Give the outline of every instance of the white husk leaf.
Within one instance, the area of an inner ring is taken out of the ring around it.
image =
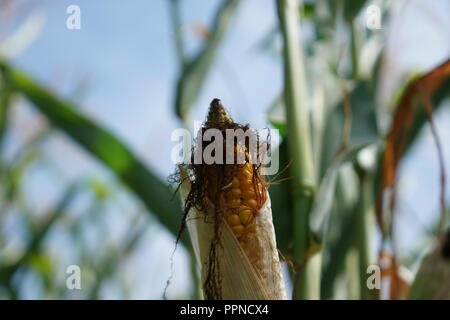
[[[240,300],[254,300],[287,299],[276,243],[269,196],[267,194],[267,200],[256,217],[256,223],[258,227],[258,238],[263,247],[263,265],[264,271],[262,275],[254,269],[238,241],[224,220],[221,234],[220,244],[217,249],[221,282],[221,297],[225,300],[235,299]],[[208,215],[193,208],[188,213],[186,221],[188,230],[200,270],[202,285],[207,277],[210,247],[214,234],[213,213]],[[180,189],[182,200],[185,201],[190,189],[189,179],[185,179]],[[180,168],[182,176],[186,177],[184,170]]]

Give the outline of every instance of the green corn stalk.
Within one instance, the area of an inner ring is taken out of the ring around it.
[[[309,215],[315,191],[315,180],[310,132],[309,114],[306,99],[306,88],[303,61],[299,31],[299,5],[297,0],[278,0],[277,5],[279,21],[284,45],[284,89],[287,120],[287,130],[289,134],[288,147],[291,164],[290,168],[292,177],[291,186],[293,198],[294,256],[296,263],[300,265],[294,285],[293,299],[320,299],[320,273],[321,257],[319,253],[311,257],[311,241],[309,225]]]
[[[370,218],[374,217],[373,207],[372,186],[372,182],[369,175],[365,172],[360,174],[360,197],[356,214],[357,225],[355,238],[359,261],[359,272],[360,294],[360,299],[367,300],[374,299],[374,292],[367,287],[367,269],[371,262],[371,232],[374,220]]]

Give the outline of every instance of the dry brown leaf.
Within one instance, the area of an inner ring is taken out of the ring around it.
[[[397,175],[397,168],[403,154],[409,131],[412,125],[416,111],[414,101],[419,97],[425,95],[431,97],[440,86],[450,75],[450,58],[448,60],[421,77],[410,83],[401,98],[393,119],[391,127],[388,134],[382,161],[382,173],[381,182],[378,194],[376,206],[377,221],[384,235],[386,226],[383,223],[386,206],[383,202],[384,200],[384,191],[394,188]],[[394,205],[395,194],[389,200],[387,204],[392,211]]]

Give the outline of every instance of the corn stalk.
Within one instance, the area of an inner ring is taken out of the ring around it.
[[[299,30],[299,6],[297,0],[277,0],[277,6],[279,19],[284,45],[284,88],[286,111],[289,158],[291,162],[291,190],[293,197],[294,259],[299,268],[294,285],[294,299],[320,299],[320,275],[321,255],[311,252],[311,234],[309,226],[309,216],[315,191],[315,180],[310,133],[309,112],[307,105],[304,69]]]

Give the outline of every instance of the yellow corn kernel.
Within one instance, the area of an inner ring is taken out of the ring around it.
[[[249,224],[252,220],[253,219],[253,215],[250,209],[244,209],[239,212],[239,219],[241,223],[245,225]]]
[[[229,199],[227,202],[228,207],[231,208],[236,208],[240,206],[241,204],[241,200],[239,199]]]
[[[231,213],[226,216],[227,222],[228,222],[230,226],[234,226],[242,224],[241,223],[240,216],[236,214],[232,213]]]
[[[228,192],[230,193],[232,197],[237,198],[239,198],[241,195],[241,189],[237,188],[233,188]]]
[[[252,188],[247,188],[249,189],[244,189],[242,193],[242,198],[247,199],[256,199],[256,193],[254,189]]]
[[[250,179],[241,179],[240,182],[240,186],[242,190],[242,191],[246,190],[250,188],[253,188],[253,182],[250,177]]]
[[[238,188],[240,186],[240,182],[238,178],[236,177],[234,177],[232,181],[231,186],[233,188]]]
[[[237,173],[237,177],[242,181],[251,180],[253,175],[252,171],[250,171],[246,169],[240,169]]]
[[[258,202],[254,199],[245,199],[243,203],[251,208],[256,209],[258,206]]]
[[[232,227],[232,230],[234,234],[237,238],[241,237],[241,236],[243,233],[245,229],[246,228],[242,225],[236,225]]]
[[[256,263],[263,258],[258,252],[252,252],[257,247],[261,245],[258,236],[259,231],[258,226],[255,222],[255,217],[262,204],[261,199],[264,201],[264,187],[261,183],[256,184],[253,180],[253,166],[247,162],[245,165],[238,167],[234,177],[224,191],[223,197],[224,201],[222,204],[225,211],[225,219],[227,223],[231,228],[233,233],[236,237],[249,258],[252,264],[259,267]],[[258,197],[259,192],[263,195],[262,199]]]

